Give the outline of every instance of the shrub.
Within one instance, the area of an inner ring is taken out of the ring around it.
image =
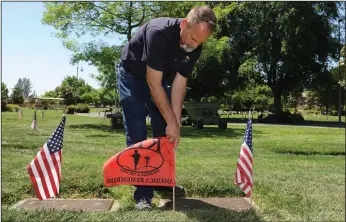
[[[76,110],[76,106],[74,105],[70,105],[68,106],[67,107],[67,114],[74,114]]]
[[[267,123],[285,123],[302,124],[306,122],[301,114],[292,114],[288,111],[283,111],[282,113],[278,114],[270,114],[266,116],[262,114],[258,116],[258,122]]]
[[[265,122],[263,121],[264,117],[264,115],[262,112],[259,116],[258,114],[257,120],[258,118],[258,122]]]
[[[5,107],[5,111],[12,112],[18,112],[20,108],[20,106],[15,104],[7,104]]]
[[[214,96],[203,96],[200,100],[200,102],[218,102],[218,99]]]
[[[231,111],[230,107],[223,107],[218,109],[221,110],[227,112]]]
[[[6,107],[7,103],[6,101],[1,101],[1,112],[2,112],[6,111]]]
[[[291,121],[292,123],[296,124],[300,124],[305,123],[305,121],[302,115],[300,114],[292,114]]]
[[[90,109],[90,106],[87,104],[77,104],[77,109],[75,110],[79,113],[89,113]]]

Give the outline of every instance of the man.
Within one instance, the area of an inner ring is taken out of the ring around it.
[[[167,136],[174,145],[174,150],[178,147],[180,136],[180,128],[182,105],[185,94],[187,83],[187,78],[191,74],[194,65],[198,59],[201,53],[202,45],[209,37],[213,32],[216,26],[216,17],[212,9],[207,6],[193,8],[184,19],[164,18],[153,19],[141,27],[128,43],[124,47],[121,54],[121,61],[118,67],[117,74],[118,87],[120,95],[120,103],[122,107],[126,135],[127,145],[128,146],[147,139],[146,118],[146,108],[150,112],[153,137],[160,137]],[[151,200],[153,197],[153,187],[145,186],[137,186],[134,196],[137,209],[151,208]],[[175,75],[172,86],[170,93],[167,86],[167,79],[168,75]],[[184,194],[184,189],[181,187],[176,187],[176,193]]]

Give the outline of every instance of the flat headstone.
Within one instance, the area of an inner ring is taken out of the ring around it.
[[[115,209],[118,205],[116,200],[104,199],[51,199],[39,201],[41,200],[34,198],[28,198],[17,203],[11,207],[15,209],[36,210],[54,210],[59,211],[63,210],[72,211],[92,211],[94,212],[116,210]]]
[[[13,209],[36,210],[51,210],[60,211],[64,210],[71,211],[89,211],[93,212],[108,211],[116,211],[119,207],[119,203],[117,200],[107,199],[58,199],[40,200],[36,198],[30,198],[23,200],[12,206]],[[217,209],[222,208],[239,212],[244,211],[251,209],[251,204],[248,198],[220,198],[215,197],[211,198],[177,198],[176,203],[175,210],[202,209]],[[160,199],[158,208],[165,210],[172,210],[173,206],[172,200],[166,199]]]
[[[196,209],[213,209],[222,208],[239,212],[242,211],[246,211],[251,209],[251,205],[250,201],[246,198],[220,198],[214,197],[212,198],[196,198],[176,199],[175,202],[175,209],[177,210]],[[171,210],[173,206],[173,200],[163,199],[159,201],[159,206],[162,210],[163,209]]]

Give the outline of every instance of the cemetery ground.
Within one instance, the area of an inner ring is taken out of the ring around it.
[[[67,114],[62,161],[62,173],[59,198],[70,199],[90,199],[97,198],[120,200],[120,208],[114,212],[27,211],[9,209],[17,202],[27,198],[37,198],[27,172],[26,167],[49,138],[61,120],[61,113],[55,118],[56,111],[45,111],[44,121],[37,112],[37,131],[32,131],[30,127],[34,110],[24,109],[22,119],[18,119],[18,113],[4,112],[2,118],[2,220],[7,221],[126,221],[274,221],[300,221],[304,220],[325,221],[345,221],[345,128],[318,128],[272,125],[253,125],[254,168],[254,193],[253,200],[260,209],[243,212],[237,212],[220,208],[212,208],[178,211],[174,212],[157,209],[150,211],[135,211],[132,196],[133,186],[122,186],[106,188],[103,183],[103,163],[125,147],[125,138],[123,129],[111,130],[109,120]],[[240,197],[244,195],[239,188],[234,185],[234,174],[245,129],[245,124],[229,124],[226,130],[219,129],[215,126],[206,126],[200,130],[189,126],[183,127],[181,141],[177,153],[177,162],[176,175],[178,184],[186,187],[186,197]],[[156,207],[161,194],[155,193],[154,204]],[[151,135],[150,126],[147,136]]]

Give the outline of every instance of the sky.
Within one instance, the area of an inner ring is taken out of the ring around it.
[[[42,2],[2,2],[2,81],[8,86],[10,93],[19,78],[29,78],[33,84],[33,88],[39,96],[50,90],[54,90],[56,86],[60,85],[65,76],[77,75],[77,65],[71,65],[70,60],[72,52],[64,47],[61,40],[51,35],[57,31],[51,26],[42,24],[41,20],[45,9]],[[98,82],[90,77],[90,73],[98,74],[97,69],[83,62],[78,65],[84,71],[79,73],[79,78],[83,79],[94,88],[100,88]],[[114,38],[102,39],[111,44],[120,44],[120,39]],[[91,36],[85,36],[82,41],[90,41],[94,40]]]
[[[42,24],[41,20],[45,9],[42,2],[2,2],[2,69],[1,75],[2,81],[6,84],[10,91],[14,86],[19,78],[29,78],[33,84],[33,88],[38,96],[42,95],[44,92],[55,89],[56,86],[60,85],[65,76],[76,75],[77,69],[77,65],[71,65],[70,60],[72,52],[65,48],[62,44],[61,40],[51,35],[56,31],[52,26]],[[97,69],[84,62],[79,64],[79,67],[83,68],[83,72],[79,72],[79,77],[95,88],[99,88],[98,82],[90,77],[90,73],[98,74]],[[106,38],[101,36],[102,40],[111,44],[120,44],[122,38],[113,36]],[[94,40],[91,36],[85,36],[81,42],[85,42]]]

